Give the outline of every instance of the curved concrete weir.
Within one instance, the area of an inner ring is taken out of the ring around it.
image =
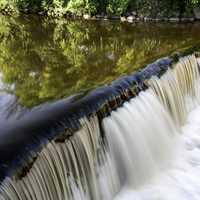
[[[66,99],[47,106],[41,106],[34,109],[30,113],[24,114],[18,118],[14,118],[1,127],[0,141],[0,163],[1,185],[0,200],[15,200],[35,199],[48,200],[81,199],[102,200],[127,198],[122,191],[128,188],[131,192],[140,196],[140,189],[168,170],[182,149],[182,136],[180,132],[187,119],[188,113],[199,104],[199,61],[194,54],[179,59],[175,65],[169,57],[157,61],[136,74],[124,77],[108,86],[97,89],[81,99],[77,98]]]

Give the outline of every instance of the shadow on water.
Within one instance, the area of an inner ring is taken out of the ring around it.
[[[43,18],[34,17],[30,17],[9,18],[4,16],[0,16],[0,78],[2,83],[0,83],[1,91],[13,94],[16,96],[20,104],[26,107],[32,107],[41,103],[59,99],[83,91],[84,93],[91,89],[101,85],[109,83],[120,76],[127,74],[139,69],[139,67],[154,60],[159,57],[167,55],[174,51],[177,51],[192,46],[200,41],[200,28],[199,24],[148,24],[144,23],[130,24],[122,24],[118,22],[98,21],[83,21],[51,20]]]

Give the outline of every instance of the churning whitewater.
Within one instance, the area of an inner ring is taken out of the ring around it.
[[[159,171],[151,178],[142,185],[138,187],[125,186],[114,199],[117,200],[153,200],[157,199],[168,200],[200,200],[200,117],[199,94],[199,84],[200,86],[198,67],[190,75],[190,80],[194,80],[192,82],[187,78],[188,74],[182,71],[187,70],[191,72],[194,68],[188,68],[191,60],[183,59],[178,65],[178,67],[168,71],[164,76],[159,79],[157,77],[153,77],[150,81],[155,91],[166,110],[168,110],[175,124],[180,127],[178,137],[176,138],[177,144],[171,148],[174,149],[173,158],[168,166],[160,172]],[[158,138],[155,138],[155,146],[162,151],[164,147]],[[149,170],[149,163],[147,160],[146,165],[146,170]],[[184,63],[184,69],[179,65]],[[160,120],[156,121],[159,125]],[[182,124],[186,124],[185,125],[181,127]]]
[[[176,153],[176,157],[169,167],[163,171],[159,173],[153,178],[148,182],[138,188],[130,187],[124,187],[121,191],[116,197],[115,200],[178,200],[200,200],[200,106],[197,106],[189,115],[186,125],[182,129],[181,135],[178,139],[182,146],[181,150]],[[158,141],[157,148],[162,148]],[[146,166],[148,169],[148,164]]]
[[[101,121],[95,113],[88,118],[87,117],[80,119],[81,129],[66,139],[48,141],[30,167],[30,169],[20,176],[7,177],[3,182],[1,187],[0,196],[0,200],[113,200],[154,200],[158,199],[167,200],[200,200],[200,104],[200,88],[199,69],[197,58],[193,55],[179,59],[178,63],[168,69],[166,73],[160,77],[155,76],[146,82],[148,89],[140,93],[135,97],[126,102]]]

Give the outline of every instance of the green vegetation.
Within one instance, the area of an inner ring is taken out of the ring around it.
[[[58,17],[60,16],[73,14],[79,16],[86,14],[99,14],[103,13],[107,15],[118,15],[118,16],[128,13],[126,12],[137,11],[139,15],[150,16],[154,17],[158,16],[165,17],[185,15],[187,16],[192,13],[192,7],[200,5],[200,0],[100,0],[102,1],[96,0],[0,0],[0,11],[5,14],[6,13],[10,14],[14,13],[18,11],[35,13],[36,12],[43,12],[48,15]]]
[[[107,84],[121,76],[135,71],[145,64],[151,62],[160,57],[168,55],[172,52],[180,50],[195,45],[200,42],[200,28],[199,24],[182,24],[178,25],[174,24],[169,25],[165,24],[126,24],[108,21],[86,21],[88,22],[60,19],[51,20],[47,18],[30,17],[32,16],[14,18],[5,16],[0,16],[0,76],[3,82],[4,90],[15,94],[21,104],[30,107],[49,100],[65,97],[80,91],[87,91],[101,85]]]
[[[109,0],[107,6],[106,4],[106,9],[107,13],[118,15],[122,15],[121,14],[125,13],[125,11],[126,11],[129,4],[129,0],[125,0],[121,1],[122,0]]]
[[[193,0],[190,2],[194,5],[200,6],[200,0]]]

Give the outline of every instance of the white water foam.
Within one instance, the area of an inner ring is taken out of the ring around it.
[[[183,149],[179,152],[176,160],[170,168],[162,172],[151,180],[151,182],[136,189],[128,187],[122,189],[120,193],[116,196],[115,200],[200,200],[200,106],[199,106],[190,112],[186,125],[182,128],[182,132],[183,132],[180,136],[180,141],[182,141]]]

